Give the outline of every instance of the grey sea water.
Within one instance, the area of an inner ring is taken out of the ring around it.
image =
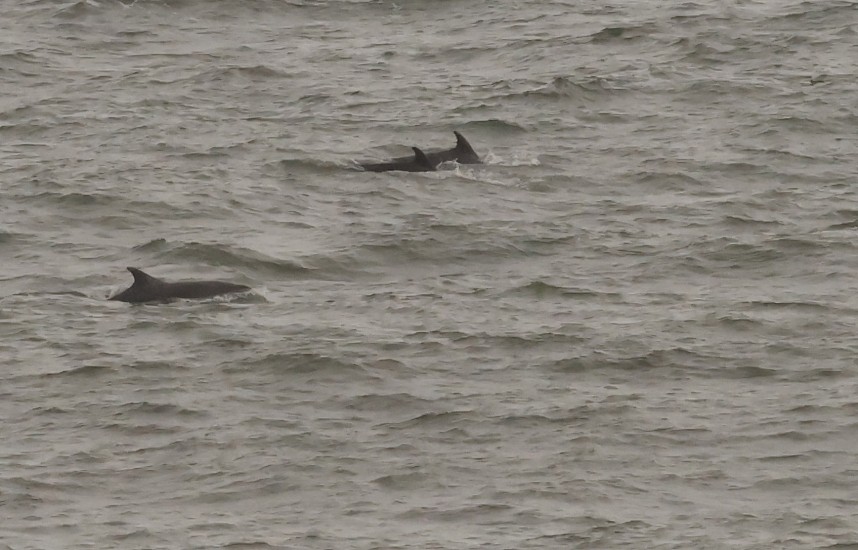
[[[267,549],[858,548],[858,282],[858,163],[858,1],[445,1],[0,0],[0,549]],[[251,295],[135,307],[105,299],[131,283],[128,265],[167,279],[224,279],[254,287]],[[436,173],[363,173],[355,164],[454,144],[453,130],[461,130],[487,162],[480,166],[448,166]]]

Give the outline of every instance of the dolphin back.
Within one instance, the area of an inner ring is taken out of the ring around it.
[[[249,286],[219,281],[187,281],[170,283],[149,275],[137,268],[129,267],[128,269],[134,277],[134,282],[129,288],[113,296],[110,300],[122,301],[132,303],[139,303],[161,301],[169,301],[175,299],[201,299],[225,294],[249,291]]]
[[[413,172],[434,171],[436,165],[431,162],[423,151],[416,147],[412,147],[414,154],[413,156],[396,158],[388,162],[382,163],[362,163],[361,166],[365,171],[376,172],[399,171]]]
[[[201,299],[226,294],[250,291],[250,286],[219,281],[199,281],[197,282],[186,282],[168,283],[165,289],[171,298],[184,299]]]

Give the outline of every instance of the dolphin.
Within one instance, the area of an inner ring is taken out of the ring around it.
[[[436,167],[440,164],[446,162],[455,161],[461,164],[482,164],[481,160],[470,144],[462,134],[457,131],[453,131],[456,138],[456,145],[452,149],[426,153],[426,155],[430,162]],[[395,162],[401,159],[394,159]]]
[[[384,163],[372,163],[360,164],[365,171],[375,172],[398,171],[416,172],[429,171],[435,171],[435,164],[432,164],[423,151],[416,147],[411,147],[414,153],[414,157],[403,157]]]
[[[131,287],[113,296],[108,299],[132,303],[159,301],[165,302],[175,299],[202,299],[224,294],[248,291],[250,287],[243,285],[217,281],[189,281],[170,283],[152,276],[135,267],[127,267],[128,271],[134,276],[134,281]]]

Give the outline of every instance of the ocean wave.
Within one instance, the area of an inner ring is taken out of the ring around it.
[[[428,487],[443,487],[443,484],[438,481],[433,475],[421,472],[410,472],[401,474],[389,474],[373,479],[372,482],[388,490],[424,490]]]
[[[167,14],[172,10],[215,7],[219,13],[232,14],[238,9],[259,13],[270,12],[282,12],[289,9],[318,6],[329,3],[316,0],[248,0],[238,5],[228,0],[83,0],[67,2],[58,6],[53,0],[35,0],[28,3],[30,11],[41,8],[47,11],[60,20],[77,20],[113,10],[142,10],[163,12]],[[339,3],[348,4],[366,2],[371,0],[339,0]]]
[[[614,302],[618,302],[623,300],[622,295],[617,293],[607,293],[599,292],[588,289],[574,288],[570,288],[541,281],[532,281],[521,286],[511,289],[506,293],[514,295],[521,294],[537,297],[538,299],[555,297],[581,299],[583,300],[590,299],[606,300]]]
[[[44,57],[31,51],[18,50],[10,53],[4,53],[0,54],[0,76],[11,79],[24,78],[43,77],[42,67],[45,61]],[[3,118],[15,110],[15,108],[2,111]]]
[[[379,428],[393,429],[397,430],[438,427],[448,430],[452,429],[463,423],[467,423],[472,420],[480,421],[480,416],[472,411],[444,411],[440,412],[431,412],[423,413],[410,419],[398,422],[380,424]]]
[[[123,403],[115,407],[112,417],[119,417],[126,416],[137,419],[142,416],[186,417],[197,417],[202,418],[209,417],[210,413],[204,410],[195,409],[191,409],[178,405],[170,403],[161,403],[146,401]]]
[[[702,180],[684,172],[673,172],[653,170],[648,170],[635,173],[628,176],[631,180],[641,184],[653,185],[659,188],[670,190],[686,190],[705,185]]]
[[[513,102],[524,101],[530,102],[537,101],[555,101],[582,100],[588,103],[601,102],[606,100],[609,96],[625,92],[626,88],[613,81],[603,77],[593,76],[586,78],[575,78],[568,76],[556,76],[547,83],[533,80],[515,80],[495,82],[492,86],[490,95],[484,98],[480,104],[457,107],[457,111],[472,115],[486,106],[489,101]],[[521,123],[505,122],[512,126],[511,130],[522,131]],[[468,125],[485,124],[471,121]]]
[[[390,236],[375,238],[376,242],[360,244],[322,256],[313,256],[304,258],[305,263],[322,271],[334,274],[351,272],[357,274],[388,265],[401,265],[405,262],[412,266],[422,263],[441,261],[448,264],[467,259],[487,261],[499,260],[511,254],[523,254],[524,250],[511,241],[504,241],[477,238],[467,241],[460,239],[453,243],[448,239],[429,235],[409,237],[399,236]]]
[[[56,17],[66,19],[76,19],[84,17],[96,11],[101,5],[100,3],[94,0],[81,0],[63,4],[55,8],[53,15]]]
[[[857,216],[855,220],[839,223],[830,225],[825,229],[832,230],[845,230],[858,229],[858,218]]]
[[[232,82],[232,86],[243,84],[249,86],[272,80],[282,81],[288,75],[280,70],[264,65],[236,66],[222,66],[222,59],[221,63],[214,67],[205,69],[169,82],[169,84],[182,84],[187,85],[194,84],[211,85],[216,83],[220,85],[224,82]]]
[[[74,367],[63,371],[46,373],[44,376],[49,377],[78,377],[95,378],[107,375],[116,372],[113,367],[102,365],[82,365],[84,366]]]
[[[767,244],[744,242],[738,242],[733,239],[724,237],[711,240],[705,243],[698,244],[693,247],[694,251],[699,257],[709,261],[728,265],[739,268],[750,268],[762,265],[768,265],[787,258],[787,254]]]
[[[786,225],[784,222],[777,220],[757,218],[750,214],[734,214],[730,215],[725,215],[723,218],[725,225],[742,228],[747,227],[774,227]]]
[[[398,393],[394,394],[367,394],[351,397],[344,405],[347,409],[362,411],[394,411],[400,409],[408,410],[417,407],[425,407],[430,405],[431,401],[406,393]]]
[[[80,215],[92,216],[93,220],[105,227],[113,229],[128,229],[145,226],[150,219],[186,219],[201,215],[198,211],[173,201],[145,200],[130,197],[126,194],[110,192],[61,191],[45,191],[23,196],[18,190],[16,200],[23,204],[41,208],[56,209],[60,218],[75,218]],[[64,187],[59,183],[49,181],[39,187]]]
[[[584,372],[598,370],[642,371],[650,371],[664,369],[686,371],[683,376],[687,376],[694,372],[701,374],[711,365],[724,361],[726,357],[715,356],[711,354],[680,347],[659,350],[651,350],[639,355],[622,356],[617,353],[595,352],[585,356],[555,360],[545,363],[543,367],[550,370]]]
[[[762,300],[750,300],[742,303],[753,309],[759,309],[763,310],[770,309],[788,309],[798,311],[804,310],[809,312],[814,311],[820,312],[829,311],[830,307],[824,303],[803,301],[784,301]]]
[[[326,173],[333,174],[343,169],[352,169],[358,171],[363,171],[356,159],[346,163],[341,163],[331,160],[325,160],[313,157],[309,155],[298,158],[288,159],[281,159],[272,164],[278,166],[279,169],[290,173],[302,173],[306,172],[315,173]]]
[[[649,23],[644,25],[614,26],[604,27],[598,31],[588,36],[586,41],[601,44],[606,44],[619,41],[623,42],[627,42],[649,37],[661,30],[655,25]]]
[[[360,362],[346,360],[318,353],[290,352],[268,354],[263,357],[247,361],[241,365],[225,366],[224,371],[229,373],[244,372],[248,370],[262,371],[279,376],[300,375],[307,375],[331,377],[343,380],[366,379],[373,379],[377,377],[372,371]]]
[[[305,278],[310,276],[314,270],[298,263],[274,258],[253,250],[220,244],[213,244],[194,242],[175,242],[160,238],[134,247],[134,253],[152,256],[156,263],[180,263],[197,262],[212,266],[223,266],[238,269],[244,269],[260,275],[294,278]]]

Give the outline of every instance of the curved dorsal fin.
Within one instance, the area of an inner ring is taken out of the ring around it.
[[[138,268],[132,267],[127,267],[127,270],[132,274],[134,278],[134,282],[132,287],[137,286],[143,286],[152,284],[154,282],[158,281],[158,279],[144,272]]]
[[[454,131],[457,141],[456,146],[456,150],[462,152],[466,152],[475,156],[477,156],[476,153],[470,144],[462,134],[457,131]]]
[[[415,155],[415,158],[418,164],[426,168],[430,171],[434,171],[437,169],[435,167],[422,150],[417,147],[412,147]]]

